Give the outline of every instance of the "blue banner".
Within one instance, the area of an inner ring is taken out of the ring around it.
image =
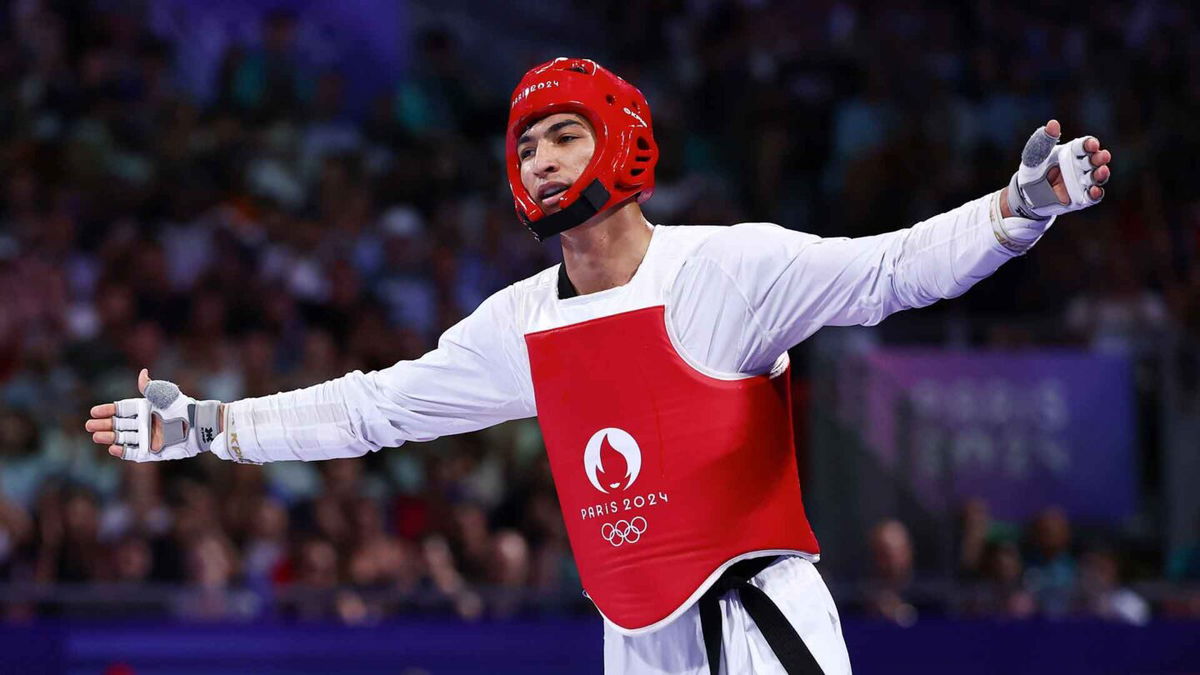
[[[1131,366],[1123,357],[1064,351],[1001,353],[953,353],[929,350],[883,350],[866,356],[862,395],[844,398],[842,406],[865,406],[858,417],[867,421],[864,435],[883,463],[905,476],[930,507],[949,508],[972,496],[986,498],[995,516],[1022,520],[1046,506],[1059,505],[1071,516],[1099,520],[1117,520],[1134,512],[1137,477],[1135,459],[1135,422]]]

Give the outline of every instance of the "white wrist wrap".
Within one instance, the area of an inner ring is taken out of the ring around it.
[[[1022,254],[1035,244],[1054,222],[1055,216],[1039,220],[1032,220],[1016,216],[1007,218],[1003,218],[1000,203],[1000,196],[1003,191],[998,191],[989,198],[990,220],[993,232],[998,242],[1007,249],[1017,254]]]

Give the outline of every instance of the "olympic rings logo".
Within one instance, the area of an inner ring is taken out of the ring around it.
[[[645,517],[637,516],[630,520],[620,520],[615,523],[605,523],[601,529],[601,536],[613,546],[618,547],[625,543],[636,543],[647,528],[647,523]]]

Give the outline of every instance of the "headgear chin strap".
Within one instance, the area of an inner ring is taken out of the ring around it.
[[[591,60],[560,57],[531,69],[522,79],[513,95],[506,137],[506,158],[509,182],[518,216],[539,241],[581,224],[598,213],[634,198],[640,203],[651,197],[654,186],[654,170],[659,154],[653,135],[649,105],[639,90]],[[586,169],[562,195],[559,202],[561,210],[548,215],[523,186],[516,143],[528,127],[540,119],[556,113],[576,113],[588,120],[595,134],[594,154]]]

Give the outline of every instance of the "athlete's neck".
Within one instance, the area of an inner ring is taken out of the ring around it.
[[[652,227],[642,214],[638,203],[631,201],[617,209],[601,214],[560,235],[566,273],[579,295],[598,292],[627,284],[634,275],[644,258],[652,236]]]

